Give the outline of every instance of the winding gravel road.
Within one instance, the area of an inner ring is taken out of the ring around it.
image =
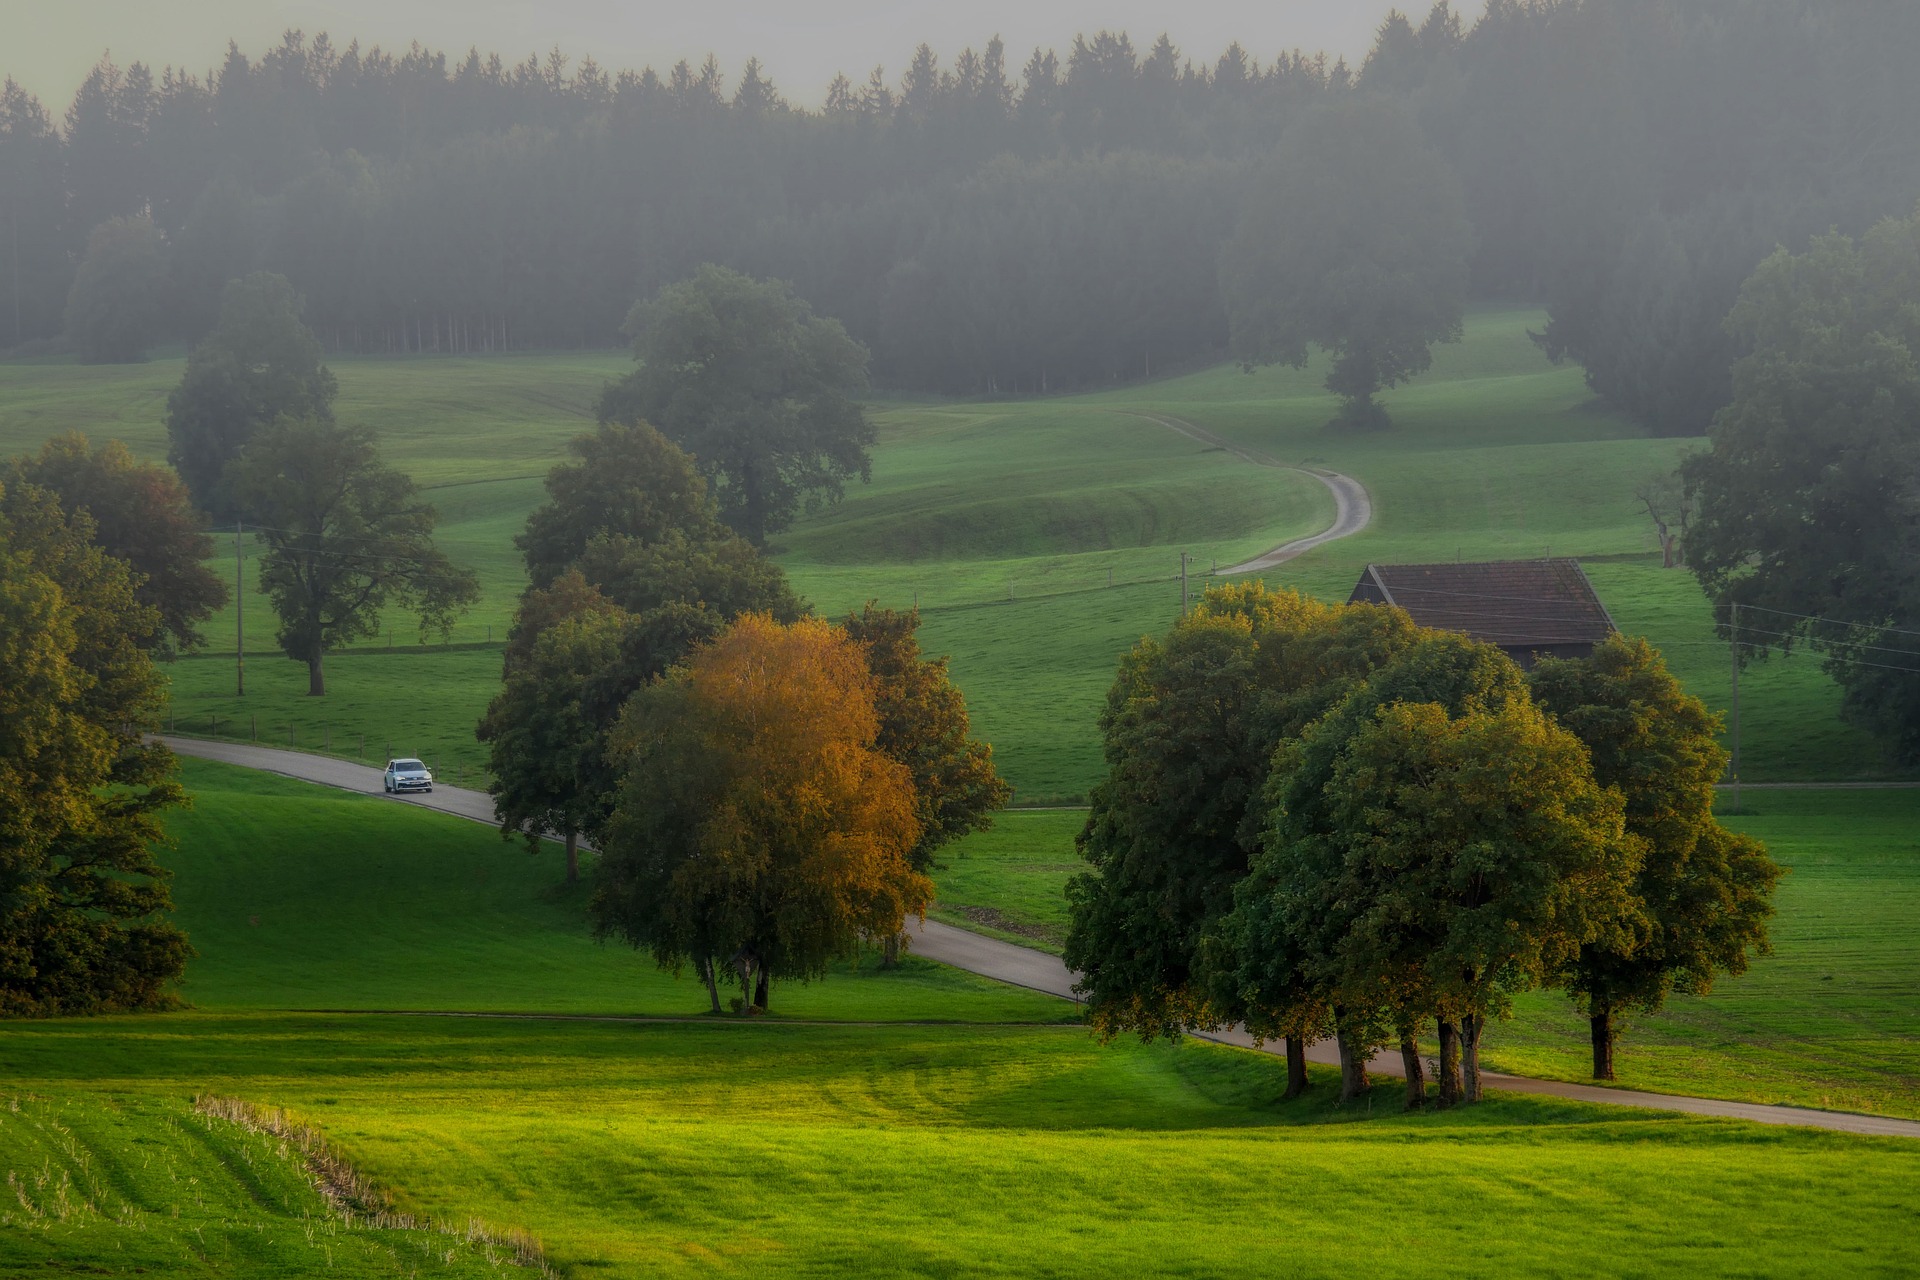
[[[1335,501],[1335,522],[1317,534],[1294,539],[1244,562],[1215,571],[1220,576],[1258,572],[1275,567],[1320,546],[1358,533],[1370,523],[1372,515],[1371,499],[1361,482],[1343,474],[1323,469],[1294,466],[1254,450],[1245,448],[1183,419],[1161,415],[1131,413],[1214,448],[1221,449],[1255,465],[1294,471],[1311,476],[1327,487]]]
[[[1661,1094],[1486,1073],[1482,1076],[1488,1088],[1584,1101],[1871,1135],[1920,1138],[1920,1122],[1865,1115]],[[261,746],[166,736],[163,740],[177,753],[275,773],[294,779],[381,796],[395,803],[414,805],[493,825],[493,805],[487,793],[437,785],[432,793],[385,797],[380,770],[327,757]],[[1000,981],[1076,1001],[1072,974],[1059,957],[933,921],[909,925],[916,954]],[[1377,1055],[1370,1065],[1375,1074],[1399,1077],[1403,1070],[1396,1051]],[[1249,1048],[1278,1049],[1254,1044],[1248,1035],[1237,1030],[1198,1038]],[[1328,1065],[1337,1061],[1331,1043],[1310,1047],[1308,1058]],[[564,1019],[573,1015],[537,1015]]]

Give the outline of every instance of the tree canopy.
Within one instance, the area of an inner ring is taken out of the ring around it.
[[[338,383],[322,362],[321,345],[300,319],[301,303],[286,279],[258,271],[227,285],[221,296],[219,320],[213,331],[192,350],[181,382],[168,398],[169,459],[198,503],[218,517],[231,518],[239,508],[221,487],[224,474],[255,434],[284,417],[328,423]]]
[[[346,642],[376,635],[387,605],[401,605],[417,614],[421,637],[436,629],[445,632],[479,593],[475,574],[452,564],[430,539],[438,515],[409,477],[380,463],[371,431],[318,419],[282,419],[256,436],[230,472],[230,491],[264,543],[259,586],[268,596],[279,620],[277,640],[288,657],[308,665],[310,696],[324,695],[324,655]]]
[[[533,513],[518,540],[532,579],[516,613],[503,660],[503,684],[476,730],[487,744],[496,812],[503,836],[521,835],[534,850],[549,833],[565,841],[569,880],[577,876],[577,843],[582,834],[600,838],[613,807],[620,766],[609,750],[609,737],[628,699],[745,613],[761,612],[788,622],[805,612],[779,568],[722,523],[690,457],[646,424],[609,424],[573,442],[580,461],[555,467],[546,480],[549,501]]]
[[[933,885],[911,862],[920,834],[910,770],[876,748],[875,680],[861,646],[840,629],[811,617],[784,625],[762,615],[746,615],[667,678],[637,693],[623,718],[617,746],[626,770],[604,849],[592,908],[598,932],[647,948],[664,968],[692,964],[704,975],[718,1010],[717,971],[739,982],[745,1000],[764,1009],[771,980],[820,977],[830,961],[900,934],[907,916],[925,913]]]
[[[545,484],[549,500],[529,515],[525,529],[515,540],[525,559],[533,588],[544,588],[583,556],[589,545],[599,538],[622,538],[645,544],[659,543],[675,532],[697,541],[719,540],[726,536],[693,458],[646,422],[602,422],[595,432],[574,437],[568,448],[579,460],[551,468]]]
[[[149,348],[166,333],[169,284],[166,246],[157,227],[146,217],[119,217],[103,223],[91,232],[66,301],[65,329],[83,361],[90,363],[131,363],[143,360]]]
[[[1303,367],[1313,346],[1333,356],[1325,386],[1343,398],[1339,424],[1370,429],[1388,423],[1372,395],[1430,367],[1432,344],[1461,338],[1471,236],[1456,178],[1421,142],[1417,128],[1397,105],[1368,99],[1323,110],[1291,128],[1248,201],[1235,234],[1224,248],[1220,267],[1234,354],[1249,367],[1272,361]]]
[[[1065,957],[1079,971],[1092,1025],[1105,1036],[1132,1029],[1147,1038],[1249,1017],[1230,987],[1214,988],[1203,975],[1203,936],[1232,906],[1234,887],[1246,873],[1264,828],[1263,789],[1276,747],[1336,704],[1362,679],[1422,635],[1401,610],[1326,606],[1291,591],[1273,592],[1256,583],[1214,587],[1165,639],[1145,639],[1123,658],[1100,722],[1109,775],[1094,789],[1087,823],[1077,842],[1091,869],[1068,882],[1071,921]],[[1287,1028],[1296,1087],[1305,1084],[1300,1038],[1312,1038],[1309,1027]]]
[[[36,486],[55,495],[68,515],[83,513],[89,519],[95,543],[133,568],[135,599],[158,612],[161,624],[154,641],[191,649],[204,641],[198,627],[229,599],[226,584],[204,565],[214,549],[204,517],[194,506],[179,478],[168,468],[135,460],[122,443],[109,440],[96,449],[79,433],[68,433],[46,441],[38,455],[13,459],[9,469],[14,482]]]
[[[1912,301],[1920,292],[1920,209],[1905,218],[1884,220],[1858,241],[1841,234],[1818,237],[1805,254],[1776,251],[1744,285],[1726,324],[1748,351],[1733,368],[1733,399],[1713,420],[1710,450],[1687,459],[1682,472],[1698,505],[1684,542],[1688,565],[1715,602],[1724,624],[1737,604],[1747,617],[1740,638],[1744,653],[1808,643],[1826,653],[1828,670],[1845,691],[1848,714],[1883,733],[1902,758],[1920,759],[1920,517],[1920,327]]]
[[[1686,693],[1646,640],[1614,637],[1585,659],[1541,661],[1528,675],[1535,701],[1586,745],[1596,782],[1622,794],[1626,835],[1639,846],[1632,915],[1623,936],[1590,941],[1566,961],[1559,981],[1591,1020],[1595,1078],[1614,1079],[1614,1049],[1628,1016],[1657,1011],[1674,990],[1704,995],[1718,976],[1745,973],[1750,955],[1767,953],[1772,890],[1782,872],[1756,840],[1726,830],[1713,815],[1714,787],[1724,773],[1727,755],[1716,739],[1718,722],[1698,699]]]
[[[1620,797],[1596,784],[1582,744],[1532,704],[1516,664],[1496,649],[1450,634],[1428,634],[1354,688],[1339,708],[1278,747],[1264,798],[1267,819],[1260,853],[1235,891],[1233,914],[1218,925],[1209,960],[1228,969],[1212,983],[1234,989],[1259,1023],[1286,1026],[1309,1016],[1327,1017],[1341,1041],[1343,1092],[1350,1097],[1364,1084],[1366,1059],[1397,1029],[1404,1038],[1430,1018],[1439,1032],[1441,1101],[1478,1098],[1477,1049],[1485,1019],[1502,1009],[1507,992],[1542,982],[1584,942],[1615,933],[1628,909],[1634,848],[1623,838]]]
[[[870,476],[867,448],[876,438],[859,400],[867,392],[867,353],[836,320],[820,317],[783,282],[755,280],[725,268],[705,264],[693,276],[636,305],[627,323],[638,368],[605,392],[599,410],[603,422],[649,422],[690,453],[715,486],[721,517],[756,545],[789,525],[798,512],[838,498],[848,478]]]
[[[916,871],[930,871],[939,848],[966,834],[991,827],[993,813],[1010,801],[1013,791],[994,770],[991,745],[973,738],[963,695],[950,679],[947,658],[923,658],[917,637],[919,614],[877,608],[870,602],[859,615],[849,615],[841,626],[865,651],[868,667],[875,680],[876,749],[906,767],[913,782],[919,837],[909,856]]]
[[[167,873],[154,854],[167,843],[159,814],[184,801],[168,750],[143,738],[156,726],[165,687],[143,647],[159,628],[158,613],[136,601],[129,567],[90,544],[91,523],[84,513],[65,515],[52,495],[9,477],[0,482],[0,1016],[113,1012],[164,1006],[190,952],[185,936],[168,920]]]
[[[1330,105],[1373,99],[1408,113],[1465,198],[1474,299],[1546,306],[1545,349],[1583,364],[1594,392],[1661,434],[1699,434],[1728,395],[1736,344],[1717,327],[1755,263],[1830,226],[1852,234],[1910,206],[1920,185],[1920,134],[1874,124],[1920,116],[1920,82],[1910,73],[1920,11],[1901,3],[1835,5],[1829,0],[1662,0],[1500,3],[1467,22],[1444,1],[1414,20],[1388,13],[1362,66],[1312,51],[1188,47],[1101,30],[1054,49],[908,47],[869,77],[795,88],[714,61],[614,70],[579,51],[519,59],[290,32],[264,50],[210,48],[194,68],[101,63],[53,110],[11,83],[0,98],[0,347],[54,340],[88,233],[113,217],[149,216],[172,247],[175,338],[198,340],[227,281],[264,268],[292,280],[329,350],[383,353],[617,346],[631,302],[712,262],[784,281],[874,352],[874,379],[891,387],[960,394],[1040,393],[1133,379],[1221,358],[1228,338],[1220,255],[1277,140]]]

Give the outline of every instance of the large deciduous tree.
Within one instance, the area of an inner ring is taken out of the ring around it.
[[[308,665],[311,697],[324,695],[324,654],[344,643],[378,634],[383,608],[394,603],[416,612],[422,638],[435,629],[445,635],[454,620],[479,594],[474,573],[454,566],[431,540],[437,514],[410,478],[380,462],[370,430],[314,419],[284,419],[256,436],[230,472],[231,492],[265,544],[259,579],[279,618],[277,640],[288,657]]]
[[[1220,927],[1247,1003],[1297,1017],[1324,1011],[1340,1040],[1345,1098],[1364,1088],[1366,1057],[1396,1030],[1405,1043],[1428,1017],[1440,1033],[1440,1100],[1477,1099],[1479,1032],[1510,989],[1540,982],[1583,943],[1617,930],[1626,906],[1633,847],[1622,835],[1619,797],[1595,784],[1582,744],[1530,703],[1519,669],[1499,651],[1456,635],[1429,636],[1377,672],[1338,708],[1277,750],[1266,796],[1268,815],[1262,851],[1235,895],[1235,911]],[[1277,958],[1262,953],[1261,944],[1279,942]]]
[[[524,556],[533,588],[544,588],[578,561],[597,538],[616,537],[656,544],[675,531],[695,540],[718,540],[726,535],[692,458],[645,422],[603,422],[594,433],[579,435],[568,446],[579,461],[554,466],[545,481],[548,501],[529,515],[525,529],[514,541]]]
[[[1237,229],[1222,251],[1221,276],[1234,355],[1248,366],[1276,362],[1303,367],[1313,346],[1333,356],[1326,386],[1344,399],[1337,424],[1362,428],[1385,427],[1388,418],[1372,396],[1431,367],[1431,344],[1461,338],[1471,236],[1457,180],[1440,158],[1423,144],[1417,127],[1398,105],[1370,97],[1315,112],[1293,126],[1249,194]]]
[[[721,522],[689,455],[646,425],[607,424],[573,443],[580,460],[553,468],[547,480],[548,502],[532,514],[519,542],[533,582],[520,603],[504,654],[503,685],[476,731],[489,748],[496,812],[503,836],[522,835],[534,850],[548,833],[566,842],[569,881],[576,877],[578,836],[598,836],[611,812],[619,772],[607,752],[607,739],[630,695],[718,634],[740,613],[763,612],[788,622],[805,612],[779,568]],[[546,632],[569,622],[579,623],[552,646],[541,647]],[[556,768],[556,752],[569,763]]]
[[[911,862],[920,833],[910,772],[877,748],[876,683],[861,646],[838,628],[811,617],[785,626],[763,615],[747,615],[670,676],[637,694],[623,719],[620,742],[626,774],[603,852],[593,911],[597,931],[648,949],[664,968],[693,964],[706,979],[716,1012],[718,970],[736,978],[749,1002],[764,1008],[771,979],[817,978],[832,960],[899,934],[908,915],[923,914],[933,885]]]
[[[1123,660],[1100,721],[1109,773],[1093,792],[1091,814],[1077,843],[1092,868],[1069,881],[1068,963],[1081,971],[1091,1022],[1103,1036],[1131,1030],[1149,1038],[1244,1018],[1258,1030],[1289,1037],[1290,1089],[1305,1088],[1304,1044],[1318,1024],[1240,1000],[1241,983],[1210,981],[1205,971],[1232,967],[1225,954],[1201,955],[1211,925],[1231,908],[1234,887],[1246,873],[1263,827],[1262,790],[1276,745],[1316,719],[1369,673],[1422,635],[1403,611],[1390,608],[1332,608],[1290,592],[1273,593],[1254,583],[1213,589],[1165,640],[1144,640]]]
[[[118,217],[101,224],[90,235],[66,302],[65,325],[68,338],[86,363],[133,363],[141,360],[166,329],[169,278],[166,242],[151,220],[145,217]]]
[[[603,422],[651,421],[669,438],[693,454],[715,487],[722,517],[756,545],[788,526],[799,511],[840,497],[847,479],[871,473],[867,450],[876,436],[860,402],[868,390],[867,351],[834,319],[819,316],[783,282],[756,280],[726,268],[708,265],[635,307],[627,322],[638,368],[606,390],[599,408]]]
[[[1748,611],[1740,642],[1762,649],[1807,642],[1824,651],[1850,715],[1884,733],[1901,757],[1920,760],[1920,523],[1920,308],[1920,209],[1904,220],[1884,220],[1859,241],[1837,234],[1817,238],[1803,256],[1777,251],[1748,279],[1726,324],[1751,352],[1735,363],[1732,401],[1713,420],[1710,451],[1688,458],[1682,472],[1699,508],[1685,539],[1686,560],[1727,621],[1735,604]]]
[[[183,379],[168,398],[169,459],[198,503],[221,519],[234,517],[239,510],[222,489],[223,474],[257,432],[284,417],[330,422],[337,383],[323,363],[320,343],[302,322],[300,300],[285,277],[257,271],[225,286],[217,325],[190,353]]]
[[[162,626],[153,640],[189,649],[203,642],[198,627],[229,599],[226,585],[204,563],[214,550],[204,515],[196,509],[177,475],[165,467],[136,461],[120,441],[108,441],[96,449],[79,433],[68,433],[46,442],[37,456],[16,458],[10,468],[15,480],[51,491],[69,514],[84,512],[90,521],[94,540],[110,554],[128,563],[135,572],[135,599],[158,612]]]
[[[91,544],[88,517],[64,514],[50,493],[10,480],[0,484],[0,1016],[106,1012],[159,1007],[171,1002],[167,990],[191,954],[185,937],[169,920],[168,874],[154,855],[166,843],[159,813],[184,801],[166,748],[144,741],[164,700],[163,684],[144,648],[160,625],[157,613],[137,601],[128,567]]]
[[[1674,990],[1704,995],[1718,976],[1744,973],[1750,954],[1768,952],[1767,922],[1772,915],[1771,892],[1782,871],[1756,840],[1724,829],[1713,815],[1714,787],[1725,769],[1726,753],[1716,740],[1717,721],[1697,698],[1687,694],[1646,640],[1614,637],[1583,660],[1544,660],[1528,674],[1535,701],[1586,745],[1598,783],[1624,796],[1626,834],[1640,846],[1626,935],[1586,942],[1557,978],[1590,1019],[1594,1077],[1613,1080],[1615,1045],[1629,1015],[1656,1012]]]
[[[949,675],[947,658],[923,658],[918,640],[919,613],[880,609],[869,603],[859,615],[849,615],[841,626],[863,649],[876,683],[877,749],[905,766],[913,780],[920,837],[910,855],[916,870],[929,871],[940,848],[965,834],[990,827],[993,813],[1006,805],[1013,791],[994,770],[991,745],[973,738],[964,697]]]

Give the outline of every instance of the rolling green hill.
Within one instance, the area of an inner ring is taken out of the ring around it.
[[[1330,467],[1360,478],[1374,498],[1374,525],[1267,574],[1269,580],[1340,600],[1367,562],[1579,555],[1621,626],[1648,634],[1692,688],[1717,708],[1728,701],[1728,652],[1692,579],[1658,567],[1651,527],[1631,497],[1635,482],[1700,442],[1647,439],[1590,399],[1577,368],[1551,366],[1526,336],[1542,319],[1531,311],[1482,311],[1469,318],[1465,342],[1438,350],[1432,372],[1384,396],[1394,429],[1364,436],[1325,429],[1335,401],[1320,388],[1321,369],[1213,370],[1093,395],[992,403],[915,402],[881,405],[873,481],[779,537],[777,551],[799,589],[824,612],[841,613],[867,600],[924,610],[927,647],[950,655],[977,722],[1025,804],[1083,796],[1100,771],[1094,719],[1119,654],[1142,634],[1163,630],[1178,612],[1180,553],[1201,573],[1325,525],[1332,505],[1320,484],[1296,473],[1253,465],[1140,416],[1176,417],[1284,462]],[[522,579],[511,541],[568,438],[588,426],[598,387],[624,367],[612,354],[338,361],[341,417],[376,427],[390,459],[431,487],[451,554],[480,570],[486,595],[445,647],[422,647],[401,618],[386,637],[333,659],[327,699],[306,699],[304,670],[272,650],[273,621],[259,596],[247,600],[248,698],[233,697],[232,614],[211,624],[215,650],[172,666],[176,728],[352,753],[410,750],[459,778],[477,778],[485,760],[470,731],[497,680],[497,651]],[[1815,660],[1799,656],[1753,667],[1743,680],[1744,767],[1749,780],[1901,777],[1872,740],[1838,720],[1838,694]],[[127,368],[0,364],[0,451],[18,452],[68,427],[121,437],[150,457],[165,453],[161,419],[178,360]]]

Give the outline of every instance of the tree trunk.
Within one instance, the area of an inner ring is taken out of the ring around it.
[[[578,845],[579,841],[578,832],[569,827],[565,836],[566,874],[565,879],[568,884],[577,883],[579,878]]]
[[[1460,1050],[1458,1029],[1455,1023],[1444,1019],[1437,1022],[1438,1041],[1437,1082],[1438,1087],[1437,1106],[1443,1109],[1452,1107],[1461,1100],[1462,1088],[1460,1073]]]
[[[1285,1047],[1288,1083],[1283,1098],[1290,1099],[1297,1097],[1310,1087],[1305,1055],[1305,1042],[1301,1037],[1289,1035],[1285,1039]]]
[[[901,952],[901,937],[898,933],[887,936],[883,946],[882,967],[889,969],[897,967],[899,963]]]
[[[1615,1080],[1614,1059],[1615,1032],[1611,1022],[1610,1011],[1604,1007],[1597,1007],[1590,1019],[1591,1038],[1593,1058],[1593,1079],[1611,1081]]]
[[[317,651],[308,659],[309,673],[309,696],[318,697],[324,696],[325,690],[323,667],[323,653]]]
[[[710,996],[711,1010],[714,1014],[720,1014],[721,1008],[712,956],[703,955],[696,961]]]
[[[1479,1045],[1484,1023],[1483,1016],[1475,1014],[1463,1017],[1461,1026],[1464,1087],[1464,1100],[1469,1103],[1478,1103],[1482,1098],[1479,1058]]]
[[[1346,1028],[1340,1027],[1336,1033],[1342,1079],[1342,1086],[1339,1101],[1344,1104],[1364,1096],[1370,1087],[1365,1056],[1362,1047],[1355,1041]]]
[[[759,969],[754,996],[752,1003],[764,1012],[769,1006],[770,977],[766,968],[763,964]]]
[[[1426,1100],[1426,1086],[1424,1068],[1416,1040],[1412,1034],[1402,1034],[1400,1044],[1406,1081],[1406,1109],[1412,1110],[1424,1107]]]
[[[743,950],[735,954],[733,964],[739,976],[743,999],[750,1004],[753,989],[755,972],[757,967],[756,960],[749,952]]]

